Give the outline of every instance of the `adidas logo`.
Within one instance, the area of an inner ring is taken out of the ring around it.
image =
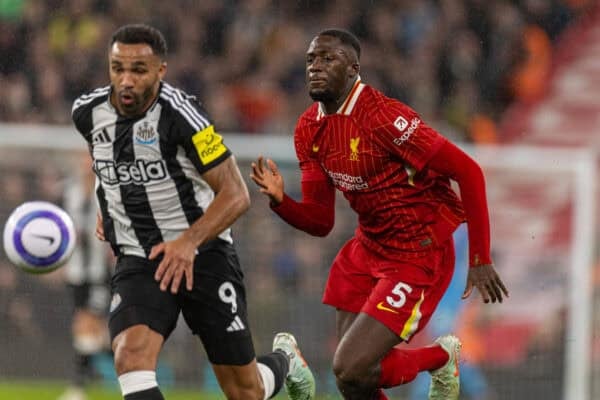
[[[236,315],[234,319],[231,323],[227,328],[226,331],[228,332],[232,332],[241,331],[245,329],[245,327],[239,316]]]
[[[105,127],[101,131],[97,132],[92,135],[92,142],[93,144],[106,143],[110,142],[110,136]]]

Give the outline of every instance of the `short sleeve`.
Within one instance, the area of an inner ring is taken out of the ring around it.
[[[96,106],[104,102],[108,101],[110,90],[110,86],[104,86],[79,96],[72,104],[71,113],[72,120],[77,131],[89,142],[91,141],[91,132],[94,127],[93,118],[93,111]]]
[[[174,108],[179,118],[175,118],[179,141],[185,151],[186,155],[193,163],[200,173],[204,173],[219,164],[226,159],[231,156],[231,152],[225,144],[222,135],[218,133],[203,107],[191,96],[185,100],[186,107]]]
[[[378,110],[374,119],[374,131],[376,140],[386,149],[409,164],[417,170],[421,170],[439,149],[446,139],[433,129],[424,123],[419,115],[413,110],[407,106],[397,101],[386,103],[386,104]]]

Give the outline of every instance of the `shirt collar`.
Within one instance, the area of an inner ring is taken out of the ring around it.
[[[350,115],[353,110],[356,103],[360,94],[366,85],[361,82],[360,76],[358,76],[354,84],[347,97],[335,114]],[[318,109],[317,120],[319,120],[325,116],[326,114],[323,104],[320,101],[318,104]]]

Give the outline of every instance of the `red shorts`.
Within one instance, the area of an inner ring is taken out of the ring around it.
[[[376,319],[398,334],[400,338],[407,342],[426,325],[450,283],[454,271],[455,259],[453,239],[448,240],[445,245],[419,257],[393,260],[384,258],[368,249],[357,239],[353,238],[345,244],[336,257],[330,271],[323,298],[324,303],[345,311],[356,313],[363,312]]]

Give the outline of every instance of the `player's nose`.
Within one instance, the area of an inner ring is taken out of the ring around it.
[[[121,75],[121,77],[120,84],[122,88],[130,88],[134,87],[135,81],[133,74],[126,72]]]

